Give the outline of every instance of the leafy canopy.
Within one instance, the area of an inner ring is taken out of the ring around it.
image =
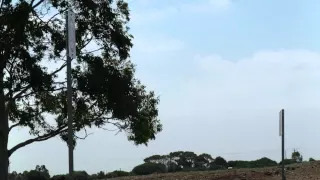
[[[77,58],[73,62],[72,76],[73,80],[73,99],[74,131],[78,132],[88,127],[103,127],[107,124],[111,124],[126,132],[129,140],[137,144],[146,144],[151,139],[155,139],[155,135],[161,131],[162,127],[159,120],[157,107],[159,100],[152,91],[147,91],[145,86],[140,83],[134,76],[135,70],[134,66],[129,59],[129,55],[132,44],[132,35],[129,34],[127,25],[129,21],[129,15],[128,4],[121,0],[73,0],[69,5],[67,0],[20,0],[16,1],[8,0],[0,0],[1,4],[0,11],[0,56],[1,80],[1,89],[5,94],[6,112],[11,125],[9,131],[16,127],[26,127],[30,129],[30,134],[36,137],[18,144],[9,150],[9,156],[18,149],[33,142],[46,140],[57,135],[66,141],[67,120],[66,81],[64,73],[66,65],[65,56],[66,39],[65,26],[65,15],[68,5],[76,12],[76,26]],[[95,44],[97,49],[91,49]],[[76,142],[76,134],[73,141]]]

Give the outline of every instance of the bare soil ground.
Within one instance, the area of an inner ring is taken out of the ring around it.
[[[271,168],[251,169],[238,169],[219,171],[213,171],[191,172],[172,173],[160,174],[156,174],[145,176],[135,176],[119,178],[115,178],[112,180],[281,180],[281,171],[280,167],[269,167]],[[287,180],[320,180],[320,161],[316,161],[314,162],[303,163],[286,166],[286,174]]]

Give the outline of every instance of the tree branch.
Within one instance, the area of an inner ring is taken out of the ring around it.
[[[10,99],[13,100],[14,100],[21,97],[21,96],[31,88],[31,85],[29,85],[24,88],[26,89],[24,89],[17,94],[12,98]],[[64,63],[60,68],[50,74],[51,76],[54,75],[59,72],[65,67],[66,67],[66,63]]]
[[[46,0],[40,0],[40,1],[31,7],[34,9],[39,6],[39,5],[45,1]]]
[[[79,53],[83,55],[84,54],[88,54],[96,52],[103,49],[104,48],[98,48],[98,49],[87,52],[85,52],[81,53],[83,52]]]
[[[38,93],[34,91],[31,92],[20,96],[17,98],[21,98],[29,96]],[[65,87],[62,87],[58,88],[46,91],[47,92],[52,92],[61,90],[65,89]]]
[[[80,137],[76,135],[73,135],[78,139],[80,139],[83,140],[85,139],[90,135],[94,133],[87,133],[86,127],[85,129],[84,127],[85,135],[84,137]]]
[[[66,131],[67,130],[66,125],[65,125],[61,127],[44,135],[31,139],[30,139],[18,144],[10,149],[9,151],[8,149],[8,156],[10,157],[13,153],[14,152],[20,148],[21,148],[32,143],[37,142],[44,141],[49,139],[58,135],[62,132]]]
[[[9,132],[14,128],[20,125],[20,123],[18,123],[11,125],[9,128]]]
[[[123,131],[127,131],[126,130],[129,126],[130,125],[126,123],[122,124],[118,122],[111,122],[109,121],[111,118],[110,119],[105,122],[105,123],[114,125],[114,126],[118,128],[118,130],[115,135],[116,135],[121,132]],[[110,130],[106,128],[104,128],[102,127],[103,130],[112,131],[116,131],[114,130]]]

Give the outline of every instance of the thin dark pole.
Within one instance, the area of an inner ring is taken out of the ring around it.
[[[286,180],[285,171],[284,159],[285,153],[285,138],[284,140],[285,135],[284,126],[285,126],[284,121],[284,109],[282,109],[281,112],[282,116],[281,114],[281,125],[282,123],[281,129],[281,133],[282,137],[281,135],[282,141],[281,140],[282,144],[281,142],[282,145],[282,180]]]
[[[67,91],[68,117],[68,146],[69,166],[69,176],[70,180],[73,180],[73,169],[74,171],[73,162],[73,123],[73,117],[72,110],[73,112],[72,103],[72,86],[71,67],[71,60],[69,53],[69,36],[68,29],[69,31],[68,20],[69,12],[67,12],[66,21],[67,41],[67,52],[66,50],[67,56]]]

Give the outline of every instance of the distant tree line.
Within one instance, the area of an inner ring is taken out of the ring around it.
[[[188,151],[175,151],[177,152],[172,152],[166,155],[153,155],[144,159],[144,163],[140,164],[133,168],[131,172],[129,172],[118,170],[112,172],[106,173],[102,171],[98,172],[99,173],[89,175],[86,171],[76,171],[75,176],[77,180],[93,180],[110,178],[127,176],[140,175],[147,175],[157,173],[172,173],[176,172],[197,171],[206,171],[223,170],[229,167],[236,168],[260,168],[280,165],[282,162],[277,163],[277,162],[268,158],[264,157],[256,160],[250,161],[236,160],[226,161],[223,157],[219,156],[214,158],[209,154],[204,153],[197,155],[196,153]],[[48,170],[46,169],[45,165],[37,165],[34,170],[29,171],[25,171],[22,173],[12,172],[9,176],[9,180],[68,180],[68,174],[62,175],[56,175],[51,177]],[[303,162],[303,158],[299,151],[294,150],[290,159],[285,159],[284,164],[289,165],[287,164],[299,163]],[[314,161],[316,160],[310,157],[309,161]]]

